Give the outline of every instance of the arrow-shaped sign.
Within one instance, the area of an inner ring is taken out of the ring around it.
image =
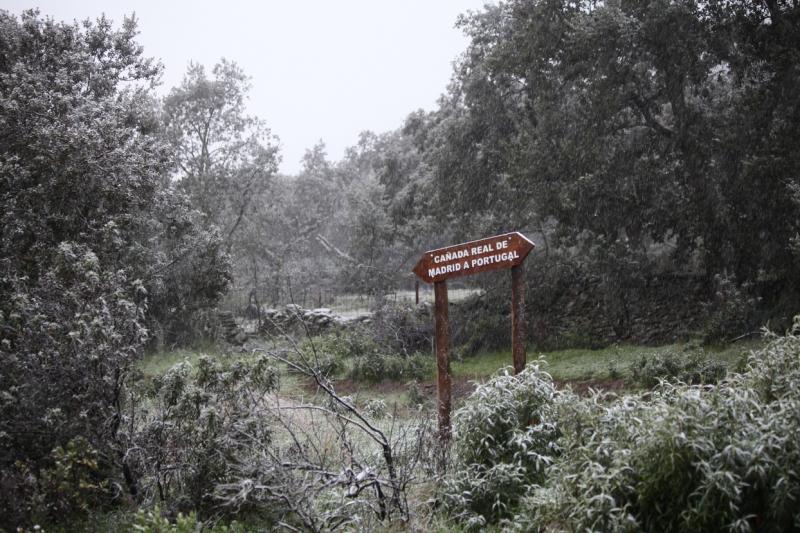
[[[494,270],[509,268],[519,265],[534,247],[534,243],[518,232],[513,232],[425,252],[413,270],[416,275],[427,283],[433,283],[456,277]]]

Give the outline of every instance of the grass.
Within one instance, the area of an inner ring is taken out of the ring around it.
[[[684,344],[671,344],[657,347],[626,345],[618,345],[596,350],[586,349],[574,349],[540,352],[528,349],[528,363],[534,362],[540,357],[546,362],[545,369],[557,381],[576,381],[622,379],[629,379],[631,375],[630,367],[642,358],[648,359],[669,351],[682,353],[698,347]],[[149,379],[163,374],[174,365],[184,361],[194,364],[202,354],[209,355],[230,362],[254,356],[248,353],[225,353],[213,345],[200,349],[185,349],[149,354],[144,357],[139,366],[145,377]],[[513,364],[510,350],[505,350],[476,355],[451,362],[451,370],[454,377],[482,381],[493,375],[500,369]],[[732,370],[751,351],[762,346],[764,342],[756,340],[738,343],[722,347],[703,347],[704,354],[709,359],[723,362]],[[380,398],[385,400],[388,406],[394,403],[405,403],[406,395],[405,388],[394,390],[364,383],[359,385],[359,391],[349,394],[361,401]],[[301,379],[293,373],[281,372],[281,394],[307,394]],[[435,381],[435,370],[428,378]]]
[[[547,363],[545,368],[556,380],[569,381],[581,380],[625,378],[630,377],[630,366],[643,357],[647,359],[668,351],[683,352],[689,348],[684,344],[672,344],[657,347],[626,345],[619,345],[597,350],[583,349],[572,349],[539,353],[528,350],[528,362],[535,361],[540,355]],[[454,376],[475,379],[485,379],[501,368],[512,364],[511,351],[499,351],[479,355],[452,362],[451,367]],[[751,341],[722,347],[703,347],[706,358],[724,362],[731,369],[752,350],[764,344],[760,341]]]
[[[181,350],[159,352],[146,354],[143,359],[139,362],[138,367],[142,372],[146,379],[151,379],[163,375],[172,367],[184,361],[191,363],[195,363],[204,354],[213,355],[206,351],[199,351],[188,349],[179,349]],[[218,354],[212,354],[218,357]]]
[[[383,400],[389,409],[390,412],[394,406],[404,406],[408,404],[408,396],[406,390],[393,390],[385,392],[368,389],[364,389],[350,395],[359,404],[364,404],[371,400]]]
[[[191,348],[185,348],[148,353],[138,362],[138,368],[147,380],[163,375],[175,365],[185,361],[193,365],[204,355],[210,356],[221,361],[232,363],[239,360],[250,359],[254,357],[251,352],[243,353],[223,350],[220,346],[212,344]]]

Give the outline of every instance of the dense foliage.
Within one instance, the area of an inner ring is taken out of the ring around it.
[[[457,468],[445,486],[446,505],[454,511],[458,519],[473,527],[480,527],[506,516],[524,494],[528,485],[541,483],[545,476],[545,471],[558,451],[556,440],[558,436],[554,403],[556,391],[551,378],[536,365],[531,365],[518,375],[503,374],[478,387],[465,404],[455,415],[455,441],[454,452],[457,458]]]
[[[795,469],[800,459],[800,409],[800,322],[786,337],[774,337],[764,349],[751,354],[746,372],[734,375],[714,386],[663,383],[652,391],[619,397],[598,392],[582,398],[567,390],[554,392],[549,377],[534,367],[516,376],[502,375],[479,387],[456,415],[457,467],[445,491],[445,501],[455,517],[466,525],[479,527],[494,522],[513,530],[692,531],[786,531],[800,526],[800,516],[794,503],[800,495],[800,477]]]
[[[597,300],[618,339],[630,338],[634,319],[655,309],[635,309],[631,300],[663,275],[674,274],[702,282],[707,311],[690,310],[708,322],[708,340],[724,340],[753,331],[768,319],[787,328],[796,310],[800,286],[796,238],[800,209],[797,199],[799,109],[792,87],[798,84],[800,53],[800,9],[789,1],[761,2],[732,1],[564,2],[509,0],[461,17],[460,24],[471,42],[457,64],[452,83],[435,111],[411,113],[400,130],[380,135],[366,134],[341,162],[326,167],[335,184],[330,199],[343,213],[307,247],[311,253],[323,241],[325,283],[370,292],[390,281],[403,288],[402,268],[407,272],[420,250],[508,230],[524,230],[540,245],[528,268],[535,302],[550,301],[578,278],[598,280]],[[748,304],[749,311],[734,317],[736,306],[717,306],[720,285]],[[496,278],[486,277],[475,282],[496,286]],[[546,318],[547,306],[534,309]]]
[[[51,450],[66,449],[81,438],[79,447],[97,454],[97,476],[120,477],[121,451],[117,438],[122,420],[123,382],[148,337],[147,326],[174,324],[174,320],[216,301],[227,282],[228,267],[213,233],[198,231],[184,200],[167,189],[164,177],[169,153],[160,136],[149,91],[158,78],[160,68],[144,56],[135,39],[135,22],[128,19],[118,31],[106,20],[69,25],[42,19],[36,12],[26,12],[19,19],[5,12],[0,13],[0,305],[0,356],[2,360],[0,411],[0,514],[3,526],[12,524],[31,510],[17,500],[24,484],[47,491],[47,471],[54,466]],[[107,499],[120,498],[120,491],[108,489]]]
[[[256,443],[260,446],[271,446],[270,421],[259,410],[259,403],[278,386],[277,372],[263,356],[250,361],[239,361],[233,364],[222,364],[207,356],[201,356],[194,366],[184,362],[173,367],[151,383],[134,388],[128,401],[131,408],[120,438],[126,446],[126,464],[135,482],[137,499],[143,503],[158,502],[169,514],[199,512],[205,518],[219,505],[214,492],[218,485],[239,479],[250,450]]]
[[[509,230],[523,230],[539,244],[529,262],[532,312],[542,317],[541,329],[530,334],[539,343],[592,345],[603,340],[588,332],[555,332],[549,311],[577,281],[596,281],[594,300],[617,340],[632,338],[636,319],[656,312],[645,291],[671,274],[696,281],[704,290],[690,297],[708,305],[688,306],[678,300],[667,303],[672,310],[682,307],[705,326],[707,341],[725,341],[757,330],[766,321],[789,328],[800,293],[796,235],[799,231],[798,179],[800,111],[792,88],[800,82],[800,9],[793,3],[732,1],[564,2],[509,0],[463,16],[458,23],[471,42],[456,66],[451,85],[433,112],[413,111],[399,130],[381,134],[365,132],[340,162],[328,162],[321,144],[308,151],[300,177],[280,180],[260,204],[275,207],[252,226],[279,242],[295,235],[285,254],[254,253],[242,266],[241,283],[279,301],[292,285],[295,300],[306,287],[369,293],[412,286],[408,272],[421,250]],[[469,282],[495,287],[499,279],[485,275]]]
[[[440,189],[447,194],[463,192],[445,205],[458,217],[484,211],[502,217],[500,224],[535,228],[553,218],[565,242],[584,242],[599,262],[605,247],[622,258],[647,262],[646,252],[653,243],[670,243],[671,255],[681,268],[691,267],[687,259],[695,256],[698,268],[710,276],[727,271],[741,282],[768,279],[794,283],[797,263],[788,246],[796,231],[798,209],[791,196],[800,152],[793,140],[799,128],[797,100],[787,89],[797,83],[800,50],[800,12],[792,2],[548,2],[512,0],[461,19],[472,42],[458,71],[450,100],[435,115],[442,140],[439,148],[431,152]]]
[[[303,346],[306,355],[316,358],[318,365],[325,369],[326,374],[343,375],[357,382],[375,383],[385,380],[405,381],[425,379],[430,374],[434,365],[430,352],[431,325],[432,321],[426,309],[416,309],[406,305],[395,305],[384,301],[374,312],[370,324],[366,326],[347,328],[307,340]]]

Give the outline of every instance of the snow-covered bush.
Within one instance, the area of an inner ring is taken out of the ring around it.
[[[558,433],[555,418],[554,400],[556,393],[551,377],[533,363],[518,375],[511,375],[507,369],[487,383],[479,386],[455,415],[454,438],[455,470],[447,480],[444,501],[451,512],[475,526],[480,526],[508,515],[529,486],[543,481],[546,468],[552,461],[557,452],[555,442]]]
[[[169,513],[197,511],[205,520],[212,510],[218,512],[219,502],[214,492],[217,485],[239,479],[241,466],[250,460],[250,449],[255,445],[270,446],[272,433],[271,421],[260,408],[268,394],[278,388],[278,374],[266,356],[225,364],[207,356],[201,356],[195,365],[185,362],[175,365],[151,384],[137,389],[130,400],[132,405],[142,407],[122,435],[127,445],[125,454],[130,474],[136,481],[139,497],[145,505],[158,501]]]
[[[533,366],[518,376],[502,375],[479,387],[455,416],[455,467],[446,482],[443,500],[449,513],[468,528],[494,523],[505,529],[524,531],[785,531],[799,528],[800,466],[800,321],[783,337],[774,336],[766,347],[751,354],[746,372],[732,375],[715,386],[662,383],[653,390],[624,396],[595,392],[586,397],[555,390],[548,376]]]
[[[656,391],[618,398],[597,394],[587,398],[561,398],[558,417],[562,455],[548,470],[543,486],[531,486],[516,515],[507,525],[521,530],[668,531],[784,531],[800,527],[800,513],[796,512],[800,493],[800,342],[797,327],[788,336],[776,338],[765,348],[751,355],[747,373],[732,376],[717,386],[661,385]]]

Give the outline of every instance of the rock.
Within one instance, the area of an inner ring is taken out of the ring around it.
[[[237,345],[242,345],[248,340],[248,336],[247,333],[242,330],[239,330],[233,337],[231,340],[231,343]]]
[[[231,344],[240,345],[247,341],[248,337],[247,333],[238,325],[232,312],[221,311],[217,313],[217,318],[222,335],[225,340]]]

